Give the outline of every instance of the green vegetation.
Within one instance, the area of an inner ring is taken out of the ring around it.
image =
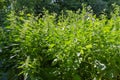
[[[4,10],[0,12],[3,16],[0,21],[0,80],[119,80],[120,78],[120,21],[120,7],[117,5],[113,5],[113,10],[109,12],[109,16],[104,12],[98,16],[94,9],[92,11],[90,6],[87,7],[83,5],[81,9],[77,10],[77,11],[65,8],[64,10],[58,9],[61,11],[55,11],[51,9],[47,9],[47,7],[39,9],[41,14],[37,14],[39,13],[38,9],[35,10],[35,5],[39,0],[33,3],[32,0],[30,0],[31,3],[27,5],[19,1],[23,0],[17,0],[13,3],[11,2],[7,3],[6,1],[2,0],[0,2],[0,10]],[[58,3],[51,6],[59,6],[56,9],[61,6]],[[12,5],[12,7],[8,8],[8,5]],[[90,1],[89,4],[93,4]],[[26,6],[20,6],[24,4]],[[38,16],[41,15],[42,13],[42,17]],[[71,0],[71,2],[75,0]],[[30,7],[29,9],[26,7]],[[103,1],[109,1],[105,0]],[[35,12],[38,11],[38,13]],[[40,4],[43,5],[45,4]],[[27,4],[27,0],[26,1]]]

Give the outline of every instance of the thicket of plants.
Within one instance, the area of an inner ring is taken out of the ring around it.
[[[21,11],[18,16],[16,16],[14,11],[11,11],[7,18],[7,19],[4,24],[7,26],[3,27],[0,27],[0,69],[0,79],[2,79],[3,74],[1,73],[5,73],[7,72],[6,76],[8,80],[64,80],[115,80],[119,80],[120,72],[120,37],[120,22],[119,11],[120,7],[118,5],[111,14],[112,17],[109,19],[107,19],[105,14],[99,15],[101,16],[100,18],[96,18],[96,17],[90,9],[83,8],[80,14],[80,10],[79,10],[75,12],[71,11],[66,11],[66,13],[61,12],[61,15],[56,19],[57,14],[55,13],[49,14],[49,12],[44,10],[44,14],[42,18],[35,17],[31,14],[27,14]]]

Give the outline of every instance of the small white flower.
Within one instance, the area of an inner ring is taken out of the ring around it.
[[[80,55],[80,53],[77,53],[78,58]]]
[[[102,70],[105,70],[106,69],[106,65],[97,60],[95,60],[95,64],[94,67],[96,67]]]
[[[106,68],[105,64],[101,64],[103,63],[100,64],[102,68],[101,69],[101,70],[105,70]]]

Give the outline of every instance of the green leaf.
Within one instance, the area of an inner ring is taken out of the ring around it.
[[[73,80],[81,80],[80,76],[77,74],[76,74],[73,76]]]
[[[86,45],[87,50],[88,49],[92,48],[92,45],[90,44],[88,45]]]

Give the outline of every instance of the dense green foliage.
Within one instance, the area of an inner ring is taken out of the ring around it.
[[[87,12],[85,8],[83,8],[80,15],[79,11],[75,12],[71,11],[66,11],[66,13],[61,12],[61,16],[58,16],[58,20],[56,22],[56,18],[57,14],[55,13],[49,14],[49,12],[45,11],[43,17],[41,18],[35,17],[31,14],[27,14],[23,12],[20,12],[18,16],[13,10],[8,16],[8,18],[4,28],[0,27],[0,60],[1,62],[0,67],[1,77],[3,72],[7,72],[7,76],[8,80],[63,80],[93,80],[91,79],[98,80],[115,80],[119,79],[120,69],[120,61],[119,63],[120,57],[120,26],[119,7],[117,6],[111,14],[112,17],[108,20],[105,15],[100,15],[101,17],[100,18],[96,18],[93,14],[91,10],[87,10]]]
[[[24,10],[25,14],[32,13],[35,15],[33,16],[38,16],[39,14],[40,18],[42,16],[44,12],[43,13],[44,9],[45,9],[49,11],[49,13],[55,13],[53,12],[57,13],[58,17],[59,16],[61,11],[69,10],[76,11],[79,9],[82,9],[82,4],[86,4],[86,5],[91,7],[93,9],[93,13],[97,15],[98,18],[99,16],[99,15],[103,13],[103,12],[107,14],[108,18],[112,17],[110,15],[110,14],[113,10],[113,8],[112,4],[115,4],[120,5],[120,0],[23,0],[25,1],[21,0],[0,0],[0,24],[2,27],[5,26],[4,23],[6,20],[7,15],[9,14],[11,10],[16,12],[14,13],[18,15],[19,15],[20,12]]]
[[[119,80],[120,78],[120,38],[120,1],[118,0],[53,0],[55,1],[49,0],[0,0],[0,80]],[[112,3],[118,4],[116,5]]]

